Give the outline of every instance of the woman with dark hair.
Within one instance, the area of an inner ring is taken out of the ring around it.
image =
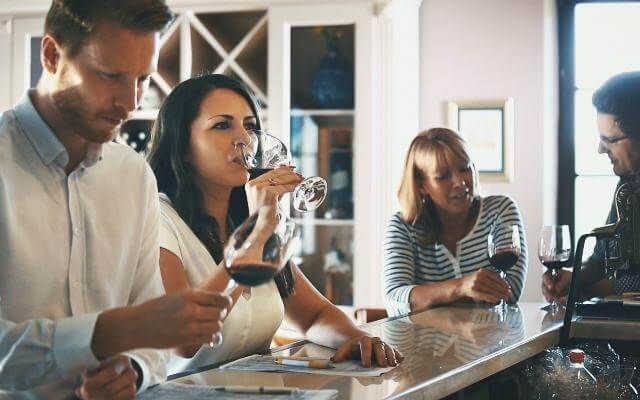
[[[229,279],[222,265],[222,248],[233,228],[262,206],[276,206],[281,195],[292,191],[303,178],[288,167],[281,167],[249,181],[249,174],[242,161],[240,147],[251,142],[249,131],[261,128],[260,109],[252,93],[236,80],[222,75],[210,74],[193,78],[179,84],[163,103],[153,130],[153,142],[149,157],[150,164],[156,175],[161,196],[162,221],[160,231],[160,267],[166,292],[172,292],[188,287],[199,287],[215,291],[223,291]],[[322,345],[338,348],[333,361],[340,361],[348,357],[360,357],[364,366],[370,366],[374,360],[379,366],[395,366],[403,358],[399,353],[379,339],[356,327],[348,317],[319,293],[291,261],[271,283],[252,288],[238,287],[232,295],[234,302],[222,330],[224,341],[220,347],[181,347],[176,353],[192,359],[176,358],[169,366],[169,373],[226,360],[233,359],[268,349],[271,339],[285,316],[311,340]]]

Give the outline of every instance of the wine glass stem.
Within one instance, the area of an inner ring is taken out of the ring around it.
[[[501,278],[503,280],[508,283],[506,280],[506,275],[505,271],[501,270],[500,269],[499,275]],[[503,299],[501,299],[499,305],[501,308],[505,308],[507,305],[506,301]]]
[[[553,297],[549,305],[549,310],[553,313],[554,313],[558,310],[559,304],[556,300],[556,299],[557,298]],[[552,282],[557,282],[559,278],[559,274],[555,268],[552,268],[550,272]]]
[[[213,334],[209,345],[212,349],[218,347],[223,344],[223,339],[222,332],[218,332]],[[228,282],[225,288],[222,293],[223,295],[231,297],[232,293],[236,288],[238,286],[236,281],[231,278]],[[227,314],[223,315],[226,319]]]
[[[223,295],[227,296],[231,296],[233,292],[238,285],[236,281],[234,279],[230,278],[225,288],[222,293]]]

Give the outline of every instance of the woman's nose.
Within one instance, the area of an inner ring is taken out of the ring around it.
[[[461,175],[457,173],[453,173],[452,178],[452,182],[455,187],[462,186],[466,186],[466,183]]]
[[[251,143],[252,139],[252,135],[251,135],[250,131],[249,131],[243,127],[243,128],[239,129],[239,131],[236,136],[234,144],[237,146],[238,145],[242,145],[247,146]]]

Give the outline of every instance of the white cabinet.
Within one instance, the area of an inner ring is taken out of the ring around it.
[[[5,76],[11,76],[10,81],[6,82],[9,88],[3,88],[2,92],[10,96],[6,101],[8,108],[15,103],[27,89],[35,86],[42,70],[39,57],[40,41],[43,34],[44,19],[40,17],[27,17],[11,18],[2,18],[4,31],[1,35],[6,35],[11,39],[0,42],[0,58],[5,59],[1,68],[9,70]]]
[[[255,91],[266,109],[267,129],[289,145],[302,174],[321,174],[329,183],[329,196],[318,212],[294,216],[302,226],[305,239],[301,255],[302,269],[322,292],[332,280],[334,300],[362,306],[382,305],[381,280],[382,240],[388,219],[397,207],[395,198],[405,151],[412,137],[417,133],[419,116],[419,0],[169,0],[168,4],[178,13],[178,20],[163,37],[158,73],[154,74],[151,87],[160,100],[180,81],[204,70],[230,74],[242,80]],[[27,0],[0,5],[0,18],[12,18],[12,51],[6,52],[0,40],[0,53],[12,56],[11,93],[14,102],[29,85],[31,65],[40,61],[31,58],[31,39],[41,34],[42,18],[50,3],[44,0]],[[148,131],[156,112],[157,101],[151,96],[127,127],[130,141],[141,150],[148,137]],[[340,53],[337,60],[329,54],[337,49]]]

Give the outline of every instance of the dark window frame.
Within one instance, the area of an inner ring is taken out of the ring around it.
[[[574,131],[575,125],[575,111],[574,94],[576,89],[575,84],[575,8],[578,4],[593,3],[629,3],[640,2],[640,0],[556,0],[556,4],[558,23],[558,49],[559,83],[558,157],[557,218],[559,224],[566,224],[570,226],[571,232],[575,232],[575,181],[578,176],[576,172]]]

